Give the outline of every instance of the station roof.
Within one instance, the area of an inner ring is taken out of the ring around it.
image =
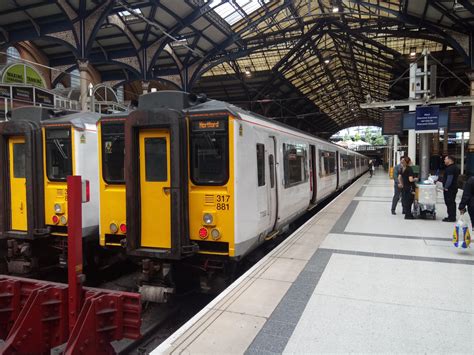
[[[469,43],[474,21],[474,6],[471,0],[241,0],[168,0],[152,1],[130,0],[57,0],[16,0],[0,3],[0,49],[21,42],[37,47],[48,59],[51,66],[67,72],[77,68],[77,61],[87,59],[101,75],[103,81],[116,85],[127,81],[160,79],[174,83],[183,90],[207,93],[210,97],[231,102],[264,115],[324,136],[353,125],[380,124],[380,110],[360,110],[359,105],[369,95],[377,101],[408,97],[408,83],[403,77],[411,62],[418,58],[423,48],[428,49],[437,62],[440,82],[438,95],[468,94],[468,81],[465,74],[471,66]],[[61,79],[61,73],[53,75],[53,84]]]

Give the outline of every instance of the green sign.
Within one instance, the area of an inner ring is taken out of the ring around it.
[[[39,72],[32,67],[24,64],[14,64],[4,70],[2,77],[3,83],[13,83],[26,84],[35,86],[45,88],[44,80]]]

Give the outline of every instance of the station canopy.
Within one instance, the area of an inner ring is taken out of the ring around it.
[[[399,1],[359,0],[164,0],[157,1],[119,0],[100,1],[68,0],[52,1],[24,0],[0,3],[0,45],[4,51],[8,46],[24,43],[34,46],[48,58],[49,65],[68,72],[77,67],[77,61],[86,59],[99,73],[103,81],[115,85],[140,80],[160,80],[182,90],[206,93],[209,97],[224,100],[325,137],[353,125],[380,125],[380,110],[362,110],[359,106],[368,96],[377,101],[406,98],[408,94],[407,70],[412,62],[420,58],[423,48],[431,52],[430,64],[438,65],[438,96],[469,94],[467,74],[471,66],[469,43],[474,21],[474,6],[472,0],[403,0]],[[52,74],[53,84],[61,79],[62,74]]]

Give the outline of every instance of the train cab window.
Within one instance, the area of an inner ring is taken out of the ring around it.
[[[320,152],[319,150],[320,166],[319,173],[320,177],[323,177],[332,175],[336,173],[336,154],[335,152],[325,151],[321,150]]]
[[[308,180],[306,169],[307,171],[307,151],[305,146],[300,144],[283,144],[284,160],[284,172],[285,188],[287,188],[304,182]]]
[[[25,144],[23,143],[16,143],[14,144],[13,145],[13,168],[14,178],[25,178],[26,176],[26,163]]]
[[[265,184],[265,148],[264,144],[257,144],[256,146],[257,160],[257,168],[258,182],[258,186],[264,186]]]
[[[274,188],[275,182],[275,170],[274,157],[271,153],[269,156],[269,162],[270,176],[270,180],[271,188]]]
[[[102,157],[102,175],[105,182],[110,183],[125,183],[124,172],[124,151],[125,147],[124,132],[124,124],[120,123],[106,124],[102,123],[101,127]]]
[[[167,167],[167,155],[166,138],[145,138],[145,177],[146,181],[153,182],[162,182],[168,180]]]
[[[46,130],[46,168],[47,176],[50,181],[65,181],[68,175],[72,175],[72,160],[71,137],[71,131],[68,127],[64,129],[50,128]]]
[[[227,183],[229,175],[228,149],[228,137],[227,120],[223,119],[210,119],[202,120],[191,120],[190,135],[190,163],[191,169],[190,173],[192,182],[197,185],[223,185]]]

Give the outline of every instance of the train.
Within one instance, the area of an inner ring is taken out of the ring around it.
[[[6,163],[1,165],[0,184],[4,187],[0,204],[0,236],[6,244],[7,271],[13,274],[29,274],[44,266],[59,265],[66,266],[67,254],[67,231],[68,221],[66,176],[75,174],[80,175],[91,182],[89,185],[91,198],[89,203],[83,206],[83,228],[82,232],[88,254],[98,246],[99,212],[99,202],[97,136],[97,122],[101,116],[95,113],[85,112],[78,113],[66,112],[56,112],[50,109],[38,107],[24,107],[13,111],[11,120],[0,123],[0,153]]]
[[[190,275],[202,292],[215,292],[232,280],[237,264],[259,246],[283,233],[295,220],[367,171],[368,158],[294,128],[245,110],[228,103],[177,91],[160,91],[140,96],[138,109],[130,112],[108,115],[84,112],[76,113],[56,113],[43,108],[24,108],[13,111],[12,120],[0,123],[0,153],[7,164],[2,165],[0,183],[4,188],[0,202],[0,238],[5,242],[6,257],[9,273],[25,274],[44,264],[66,265],[68,215],[66,175],[80,175],[90,182],[90,202],[83,206],[83,237],[89,248],[85,248],[87,264],[93,265],[102,251],[124,255],[141,266],[138,285],[145,300],[162,301],[175,291],[184,275]]]
[[[119,246],[125,249],[128,256],[142,263],[142,276],[139,283],[142,294],[150,300],[162,299],[165,294],[174,290],[176,277],[180,277],[182,266],[187,264],[196,272],[201,290],[211,292],[231,279],[236,264],[261,244],[285,231],[292,222],[335,192],[348,184],[367,170],[368,158],[293,128],[226,103],[180,92],[162,91],[141,95],[138,108],[125,117],[99,119],[100,170],[100,200],[106,207],[101,210],[101,245],[105,247]]]

